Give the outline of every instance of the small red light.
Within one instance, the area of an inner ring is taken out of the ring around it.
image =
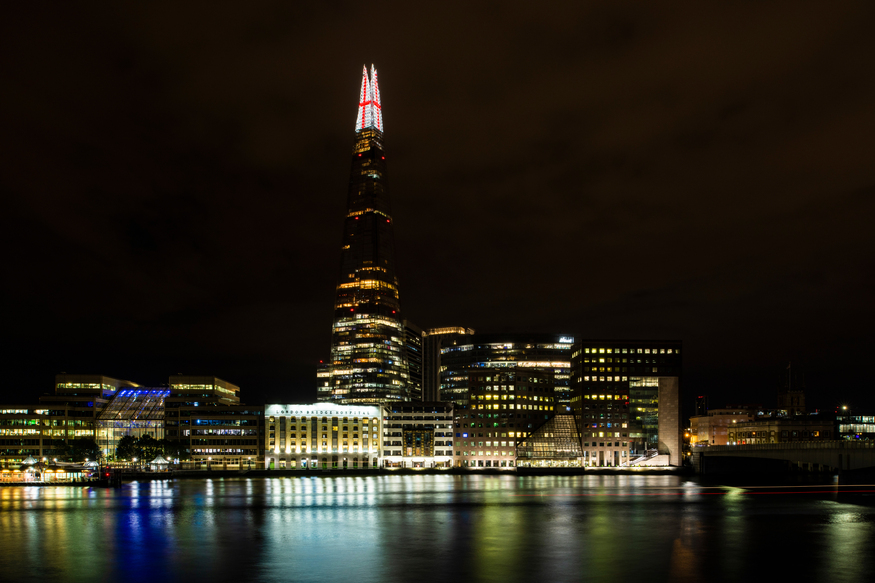
[[[385,160],[385,156],[383,156],[382,159]]]
[[[391,220],[387,219],[387,223],[391,222],[389,221]]]
[[[359,218],[360,217],[355,217],[355,220],[358,220]]]
[[[350,311],[354,311],[355,310],[351,308]]]
[[[363,155],[359,153],[358,156],[359,157],[361,157]]]

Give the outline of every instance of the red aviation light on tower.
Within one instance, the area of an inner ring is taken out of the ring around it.
[[[357,132],[367,128],[374,128],[383,132],[383,127],[380,95],[377,77],[377,72],[372,64],[369,78],[367,67],[363,65],[363,73],[359,104],[356,125]]]

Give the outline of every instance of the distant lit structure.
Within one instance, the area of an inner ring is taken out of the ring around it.
[[[332,335],[329,380],[330,392],[323,390],[320,399],[348,403],[382,403],[410,400],[410,383],[404,327],[399,298],[399,288],[395,270],[393,222],[387,188],[387,167],[383,141],[383,127],[382,107],[376,71],[372,66],[370,74],[364,69],[355,128],[356,132],[341,249],[341,263],[336,295]]]
[[[691,435],[690,444],[703,446],[712,445],[729,445],[729,429],[734,424],[748,422],[754,420],[757,412],[762,410],[762,405],[727,405],[722,408],[707,410],[705,414],[692,416],[690,420]]]

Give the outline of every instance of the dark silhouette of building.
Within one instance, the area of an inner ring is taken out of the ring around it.
[[[783,382],[778,390],[777,401],[777,410],[786,412],[789,415],[804,415],[806,412],[805,397],[805,386],[804,373],[798,366],[794,369],[792,363],[788,363],[784,376]]]
[[[387,187],[387,167],[383,141],[382,108],[376,70],[372,65],[370,75],[364,68],[358,111],[341,251],[340,273],[337,287],[332,335],[329,389],[320,398],[337,402],[369,403],[405,401],[410,399],[409,373],[395,264],[393,224]]]

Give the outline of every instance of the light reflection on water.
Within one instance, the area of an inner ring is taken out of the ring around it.
[[[374,581],[624,581],[715,581],[766,580],[770,567],[779,568],[783,580],[863,581],[875,570],[875,511],[870,498],[807,494],[751,495],[741,488],[709,487],[675,476],[494,476],[407,475],[370,477],[164,480],[126,484],[121,490],[56,487],[0,487],[0,579],[42,581],[165,580]]]

